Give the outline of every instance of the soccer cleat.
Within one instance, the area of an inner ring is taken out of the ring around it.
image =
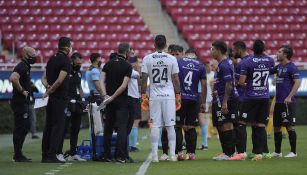
[[[221,156],[225,154],[223,153],[221,153],[216,156],[211,159],[214,159],[215,161],[216,158]]]
[[[177,157],[174,155],[175,156],[171,156],[170,161],[175,162],[177,161]]]
[[[167,154],[163,154],[160,158],[160,161],[165,161],[169,160],[169,158]]]
[[[177,156],[178,161],[182,161],[186,158],[185,157],[183,152],[179,152],[181,153],[178,153],[178,158]]]
[[[140,152],[140,149],[136,147],[132,147],[131,145],[130,150],[130,152]]]
[[[289,153],[285,156],[283,157],[288,158],[292,158],[297,157],[297,154],[292,152]]]
[[[245,160],[245,156],[246,157],[244,153],[237,153],[239,154],[235,154],[231,157],[226,160],[234,161],[241,160]]]
[[[56,157],[59,161],[63,162],[67,162],[66,161],[63,154],[57,154]]]
[[[271,153],[263,153],[262,156],[263,154],[263,159],[271,159],[273,157]]]
[[[278,153],[274,152],[272,153],[272,157],[277,158],[281,158],[282,157],[282,153]]]
[[[199,150],[208,150],[208,146],[201,145],[199,148]]]
[[[118,158],[114,160],[117,162],[120,163],[126,163],[126,159],[120,158]]]
[[[76,154],[72,156],[70,154],[67,159],[69,161],[85,161],[87,160],[82,158],[78,155]]]
[[[228,160],[230,157],[225,154],[224,154],[222,155],[221,155],[217,157],[216,158],[215,160],[219,161]]]
[[[262,154],[255,154],[255,156],[250,160],[255,161],[263,160],[261,159],[263,158]]]
[[[188,157],[189,155],[188,160],[196,160],[196,155],[193,153],[189,153],[188,155]]]
[[[248,153],[246,158],[251,160],[251,159],[255,157],[255,154],[253,153]]]

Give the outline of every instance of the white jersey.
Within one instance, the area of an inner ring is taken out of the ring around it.
[[[213,98],[212,95],[211,83],[214,79],[214,73],[213,71],[209,71],[211,72],[207,73],[207,97],[206,102],[210,102],[211,103]]]
[[[144,57],[141,71],[148,74],[150,82],[150,100],[167,99],[175,99],[175,94],[173,85],[172,80],[172,75],[175,74],[179,73],[179,70],[177,60],[175,57],[167,53],[163,52],[155,52],[153,53],[148,55]]]
[[[138,72],[134,70],[132,70],[132,72],[130,80],[128,84],[128,96],[135,98],[140,98],[140,96],[138,84],[138,80],[140,77],[140,76],[139,72]]]

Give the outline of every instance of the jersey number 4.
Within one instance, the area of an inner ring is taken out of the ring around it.
[[[268,79],[269,75],[269,71],[262,71],[264,72],[256,71],[258,72],[254,72],[253,75],[253,86],[261,86],[263,84],[263,86],[266,86]],[[261,81],[264,76],[265,78],[263,83]]]
[[[189,87],[193,84],[192,83],[193,72],[191,71],[189,71],[186,75],[184,79],[184,83],[188,85],[186,86],[190,86]]]
[[[166,82],[168,82],[167,71],[168,71],[167,68],[163,68],[162,71],[160,69],[154,68],[156,69],[152,69],[153,83],[159,83],[163,80]]]

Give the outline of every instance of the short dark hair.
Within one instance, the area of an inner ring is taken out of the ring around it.
[[[127,54],[127,51],[128,53],[130,49],[130,45],[128,43],[124,42],[122,43],[120,43],[118,47],[118,53],[121,54]]]
[[[73,53],[71,56],[71,60],[76,60],[77,58],[82,59],[83,59],[81,54],[77,52]]]
[[[244,50],[242,51],[246,51],[246,44],[242,41],[237,41],[233,43],[233,47],[235,47]]]
[[[176,46],[176,44],[170,44],[168,47],[168,52],[173,52]]]
[[[102,56],[98,53],[92,53],[90,56],[90,60],[92,64],[94,62],[100,57]]]
[[[221,41],[216,41],[212,43],[212,46],[218,50],[220,50],[222,54],[226,54],[227,50],[227,46],[225,42]]]
[[[71,42],[72,40],[70,38],[66,37],[61,37],[58,42],[58,47],[59,49],[63,49],[65,47],[70,47],[71,46]]]
[[[177,44],[174,48],[174,51],[179,51],[177,52],[183,53],[184,49],[182,46],[178,45]]]
[[[255,40],[253,44],[253,48],[252,49],[254,53],[254,55],[258,56],[256,55],[262,55],[264,54],[265,46],[263,41],[261,40]]]
[[[196,54],[195,50],[192,48],[190,48],[186,50],[185,53],[186,54]]]
[[[227,50],[227,54],[228,58],[233,58],[233,52],[232,48],[228,48]]]
[[[293,55],[293,51],[292,47],[291,47],[288,45],[282,45],[282,47],[281,47],[283,51],[284,54],[286,54],[288,60],[290,60],[291,59]]]
[[[117,53],[111,53],[109,57],[109,60],[112,60],[117,58]]]
[[[155,44],[158,50],[159,49],[160,51],[160,49],[164,49],[166,45],[166,37],[163,35],[157,35],[155,38]]]

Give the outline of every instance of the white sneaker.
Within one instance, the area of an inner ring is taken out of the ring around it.
[[[272,157],[277,158],[281,158],[282,157],[282,153],[278,153],[274,152],[270,155],[272,155]]]
[[[297,157],[297,154],[296,154],[292,152],[288,153],[285,157],[284,155],[285,158],[290,158]]]
[[[221,155],[215,158],[217,159],[214,160],[221,161],[226,160],[230,158],[230,157],[225,154]]]
[[[152,162],[157,163],[159,162],[158,157],[157,155],[153,156],[152,157]]]
[[[78,155],[76,154],[72,156],[70,156],[72,155],[68,156],[67,160],[70,161],[75,161],[73,160],[80,161],[85,161],[87,160],[82,158]]]
[[[172,156],[171,155],[170,161],[175,162],[177,161],[177,159],[176,155]]]
[[[63,154],[57,154],[56,156],[58,160],[63,161],[61,162],[66,162],[65,158],[64,158]]]
[[[164,161],[169,160],[169,158],[167,154],[163,154],[160,158],[160,161]]]

